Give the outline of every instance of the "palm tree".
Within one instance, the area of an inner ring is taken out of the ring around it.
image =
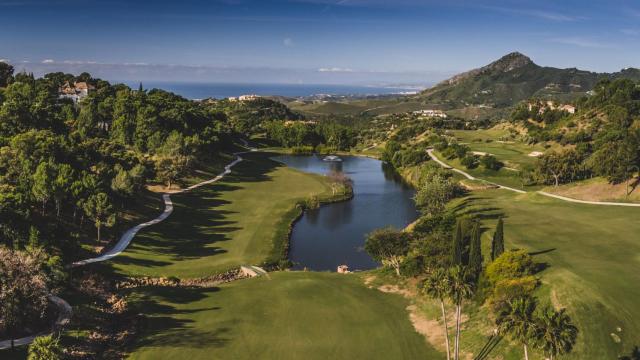
[[[440,301],[441,308],[444,327],[445,342],[447,354],[447,360],[450,360],[450,348],[448,332],[448,328],[445,305],[444,301],[446,296],[450,293],[451,280],[447,271],[443,268],[438,268],[427,278],[424,284],[424,291],[431,297]]]
[[[635,346],[630,355],[626,356],[619,357],[618,360],[640,360],[640,348],[637,346]]]
[[[536,307],[536,303],[534,299],[530,297],[522,297],[508,301],[504,309],[498,314],[497,321],[498,328],[501,333],[509,335],[513,339],[520,342],[524,348],[524,354],[525,360],[528,360],[528,345],[534,337],[537,328],[534,313]]]
[[[454,350],[454,359],[457,360],[459,359],[460,323],[463,301],[469,298],[473,295],[474,289],[474,285],[473,278],[471,277],[467,268],[459,265],[457,265],[450,269],[450,281],[449,296],[456,306],[456,332]]]
[[[59,343],[59,340],[52,335],[36,337],[29,347],[28,350],[28,360],[58,360],[62,359],[62,349]]]
[[[556,312],[552,307],[547,307],[538,315],[537,335],[538,345],[545,353],[549,355],[551,360],[557,355],[561,355],[570,353],[576,341],[578,330],[571,322],[570,318],[566,313],[566,309],[562,309]]]

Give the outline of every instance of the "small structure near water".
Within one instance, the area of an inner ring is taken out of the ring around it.
[[[257,266],[253,266],[249,265],[250,266],[242,266],[240,267],[240,271],[244,277],[255,277],[265,275],[267,272],[263,269]]]
[[[339,265],[337,268],[337,272],[343,274],[350,273],[349,268],[347,265]]]
[[[340,162],[343,160],[339,157],[334,155],[329,155],[325,157],[324,156],[323,161],[336,162]]]

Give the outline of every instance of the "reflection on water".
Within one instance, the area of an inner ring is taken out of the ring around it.
[[[401,228],[415,220],[418,216],[412,199],[414,192],[398,175],[391,167],[378,160],[360,157],[343,157],[343,162],[326,162],[316,156],[279,156],[275,159],[299,170],[321,174],[327,174],[332,171],[340,171],[350,177],[354,184],[354,198],[349,201],[325,205],[317,209],[307,211],[293,229],[290,248],[290,259],[300,268],[306,267],[313,270],[328,270],[335,271],[338,265],[347,264],[352,269],[363,270],[378,266],[362,249],[366,234],[379,227],[390,226]]]

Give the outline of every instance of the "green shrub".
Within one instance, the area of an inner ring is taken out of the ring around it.
[[[525,276],[532,275],[535,269],[535,264],[531,256],[524,250],[510,250],[505,252],[488,265],[486,269],[486,274],[489,281],[493,284],[497,284],[499,281],[504,280],[516,279]]]
[[[489,299],[489,303],[494,310],[497,311],[509,301],[519,297],[525,297],[531,295],[538,285],[538,280],[532,275],[511,279],[502,279],[496,282],[491,295]]]
[[[295,155],[308,155],[313,154],[314,150],[315,149],[311,146],[306,146],[302,145],[304,146],[295,146],[290,148],[291,153]]]
[[[467,168],[468,169],[473,169],[477,168],[479,163],[478,161],[478,157],[472,154],[467,154],[466,156],[461,159],[461,164]]]
[[[418,255],[419,256],[409,256],[401,263],[400,267],[400,271],[403,276],[408,277],[415,277],[421,274],[424,268],[422,256]]]
[[[58,360],[63,358],[63,350],[59,342],[58,338],[55,338],[52,334],[47,336],[36,337],[29,347],[28,350],[28,360]]]
[[[504,165],[503,163],[498,160],[494,156],[487,154],[480,158],[480,163],[487,169],[496,171],[501,169]]]

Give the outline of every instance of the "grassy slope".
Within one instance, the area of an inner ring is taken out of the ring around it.
[[[574,204],[547,198],[533,194],[519,195],[501,190],[490,190],[475,193],[458,203],[460,213],[477,213],[486,218],[485,224],[494,227],[497,215],[505,216],[505,237],[508,248],[523,248],[539,254],[535,256],[537,261],[547,263],[550,267],[541,274],[545,287],[540,291],[547,294],[541,298],[552,298],[556,304],[567,308],[580,330],[578,345],[570,359],[612,359],[640,342],[640,309],[638,305],[640,276],[640,224],[637,220],[640,215],[640,210],[627,208]],[[490,229],[483,238],[487,251],[490,241]],[[621,344],[614,341],[611,332],[622,338]],[[619,326],[623,331],[617,332]]]
[[[239,281],[213,289],[151,289],[138,292],[140,306],[151,315],[142,339],[134,344],[131,359],[167,359],[172,358],[201,359],[438,359],[443,356],[427,345],[425,339],[414,331],[405,309],[407,302],[401,296],[386,294],[366,287],[357,275],[341,275],[333,273],[281,272],[265,277]]]
[[[320,176],[304,173],[290,169],[266,158],[266,154],[252,154],[245,156],[245,160],[234,167],[232,174],[219,183],[202,187],[192,192],[172,196],[175,211],[167,221],[141,231],[124,254],[113,259],[112,264],[118,272],[129,275],[168,276],[188,278],[208,276],[244,264],[260,264],[269,256],[274,246],[275,237],[280,236],[292,220],[282,218],[296,216],[291,212],[296,202],[317,194],[329,193],[329,187]]]
[[[498,184],[519,189],[523,189],[523,182],[518,172],[503,168],[497,171],[485,169],[484,167],[480,166],[474,169],[468,169],[460,163],[460,159],[454,159],[450,160],[445,158],[441,153],[436,151],[435,154],[438,158],[450,166],[461,170],[475,177]],[[539,187],[528,187],[524,190],[534,190]]]
[[[598,177],[590,179],[567,184],[556,187],[552,186],[546,187],[544,191],[577,199],[592,201],[638,202],[640,202],[640,189],[634,187],[634,180],[617,184],[610,184],[605,178]],[[627,184],[629,186],[630,193],[627,197]]]
[[[498,142],[500,137],[508,134],[506,130],[492,129],[486,130],[473,130],[467,131],[463,130],[453,131],[454,135],[462,142],[471,148],[472,151],[485,152],[493,155],[508,166],[532,165],[536,162],[536,158],[527,155],[534,151],[544,152],[544,147],[537,145],[528,145],[521,142],[514,142],[508,143]],[[485,142],[489,140],[492,142]]]

